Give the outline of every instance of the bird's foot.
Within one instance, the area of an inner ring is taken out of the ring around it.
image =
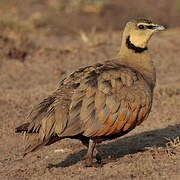
[[[99,167],[103,167],[102,166],[101,162],[100,165],[96,160],[96,162],[85,160],[84,165],[84,167],[97,167],[95,168]]]
[[[102,164],[102,159],[100,155],[101,154],[96,154],[96,159],[98,164]]]
[[[84,166],[87,167],[102,167],[101,158],[101,156],[100,155],[96,155],[96,161],[94,162],[92,158],[86,157],[85,161],[84,162]]]

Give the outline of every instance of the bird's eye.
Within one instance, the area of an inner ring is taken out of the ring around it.
[[[139,25],[138,28],[140,29],[144,29],[144,26],[143,25]]]
[[[146,27],[149,29],[153,29],[153,27],[154,26],[150,25]]]

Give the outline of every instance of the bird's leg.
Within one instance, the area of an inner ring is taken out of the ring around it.
[[[93,162],[93,153],[96,143],[94,143],[90,138],[89,143],[88,151],[86,155],[86,161],[85,159],[86,166],[92,166]]]
[[[96,159],[98,164],[101,164],[101,155],[99,151],[98,151],[96,147],[94,147],[94,153],[93,153]],[[83,144],[84,145],[89,149],[89,146],[90,142],[89,144],[90,140],[90,139],[81,139],[81,141]],[[93,140],[91,140],[91,141],[92,141]],[[93,143],[94,143],[94,142],[93,141]],[[95,142],[95,144],[96,144],[96,143]]]
[[[97,160],[97,163],[100,164],[102,163],[102,160],[100,152],[98,151],[96,147],[95,147],[94,151],[96,160]]]
[[[95,141],[94,143],[93,140],[90,139],[89,141],[89,145],[88,152],[87,153],[85,162],[87,167],[97,166],[97,165],[101,163],[101,158],[99,154],[99,153],[95,147],[96,145]],[[96,154],[97,163],[93,163],[93,155],[94,149]]]

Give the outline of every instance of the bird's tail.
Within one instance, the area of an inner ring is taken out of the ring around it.
[[[24,155],[22,156],[26,156],[28,153],[38,150],[39,148],[47,143],[47,141],[44,141],[40,138],[38,133],[34,133],[28,132],[28,128],[30,124],[31,123],[25,123],[20,126],[16,128],[15,127],[15,132],[18,133],[23,133],[24,135],[24,139],[26,143],[25,142],[25,146]]]
[[[15,127],[15,131],[16,133],[27,132],[28,131],[28,127],[30,123],[25,123],[20,126],[16,128]]]
[[[57,106],[56,97],[54,96],[50,96],[42,101],[42,102],[33,108],[26,120],[27,123],[25,123],[15,129],[16,134],[17,133],[24,132],[25,136],[25,155],[30,152],[37,150],[41,147],[45,145],[49,145],[61,139],[57,134],[58,131],[58,134],[63,131],[66,126],[66,121],[60,121],[58,125],[57,123],[58,121],[56,120],[55,113],[55,108],[53,107]]]
[[[42,140],[37,133],[32,133],[34,134],[26,134],[25,136],[25,140],[26,144],[25,145],[24,156],[31,152],[33,152],[39,150],[40,148],[48,143],[48,140]]]
[[[64,137],[60,137],[56,135],[54,135],[48,139],[47,140],[43,139],[39,136],[39,133],[28,132],[28,128],[30,124],[31,123],[25,123],[20,126],[16,128],[15,127],[15,132],[18,133],[24,133],[24,138],[26,143],[25,146],[24,155],[22,156],[26,156],[28,153],[33,152],[40,149],[43,146],[50,145],[63,138]]]

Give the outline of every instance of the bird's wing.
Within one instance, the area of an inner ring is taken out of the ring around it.
[[[146,118],[150,111],[152,102],[151,92],[147,84],[144,80],[141,75],[134,72],[127,68],[121,68],[118,70],[112,69],[103,72],[98,78],[97,88],[94,88],[93,94],[88,95],[84,98],[81,113],[81,121],[83,121],[84,131],[84,136],[104,136],[124,132],[134,128],[137,124],[138,125]]]
[[[118,133],[122,131],[127,131],[133,128],[140,123],[146,118],[149,113],[151,107],[152,101],[151,92],[149,87],[145,80],[143,79],[142,75],[128,67],[120,66],[115,64],[111,62],[107,62],[101,66],[89,67],[82,71],[83,75],[78,82],[76,78],[75,82],[78,83],[78,87],[75,89],[71,99],[71,103],[69,109],[69,118],[66,127],[64,131],[61,135],[65,136],[69,136],[74,135],[78,132],[83,132],[83,135],[91,137],[94,136],[104,136]]]
[[[26,137],[30,139],[27,141],[31,150],[36,148],[42,144],[46,144],[52,136],[57,135],[61,137],[68,136],[73,136],[82,133],[86,136],[90,137],[95,136],[102,136],[119,133],[121,131],[129,130],[130,129],[141,123],[142,120],[146,118],[150,110],[152,99],[150,89],[148,85],[140,74],[130,68],[117,65],[111,62],[107,62],[103,64],[98,64],[77,70],[60,83],[59,87],[53,95],[43,101],[33,109],[28,118],[28,125],[26,133],[30,135]]]
[[[16,128],[17,132],[25,131],[29,138],[29,142],[33,141],[34,137],[33,136],[37,137],[39,143],[48,141],[50,137],[54,135],[65,136],[72,136],[78,134],[82,132],[80,119],[80,113],[78,107],[82,107],[80,103],[88,91],[89,84],[85,82],[87,78],[85,76],[89,76],[89,72],[93,69],[97,69],[99,65],[97,63],[95,66],[91,66],[83,68],[81,68],[74,72],[69,76],[60,82],[60,84],[58,88],[52,95],[45,99],[43,101],[33,108],[26,120],[26,124]],[[74,114],[71,112],[75,112]]]
[[[41,103],[34,107],[29,115],[26,120],[25,126],[21,125],[20,127],[16,128],[16,131],[19,132],[25,131],[26,133],[25,139],[26,141],[25,150],[25,154],[26,154],[33,151],[38,149],[39,148],[43,145],[50,143],[50,142],[54,136],[56,136],[61,133],[66,129],[68,121],[69,108],[71,101],[71,94],[73,90],[66,86],[63,86],[57,90],[50,96],[42,101]]]

